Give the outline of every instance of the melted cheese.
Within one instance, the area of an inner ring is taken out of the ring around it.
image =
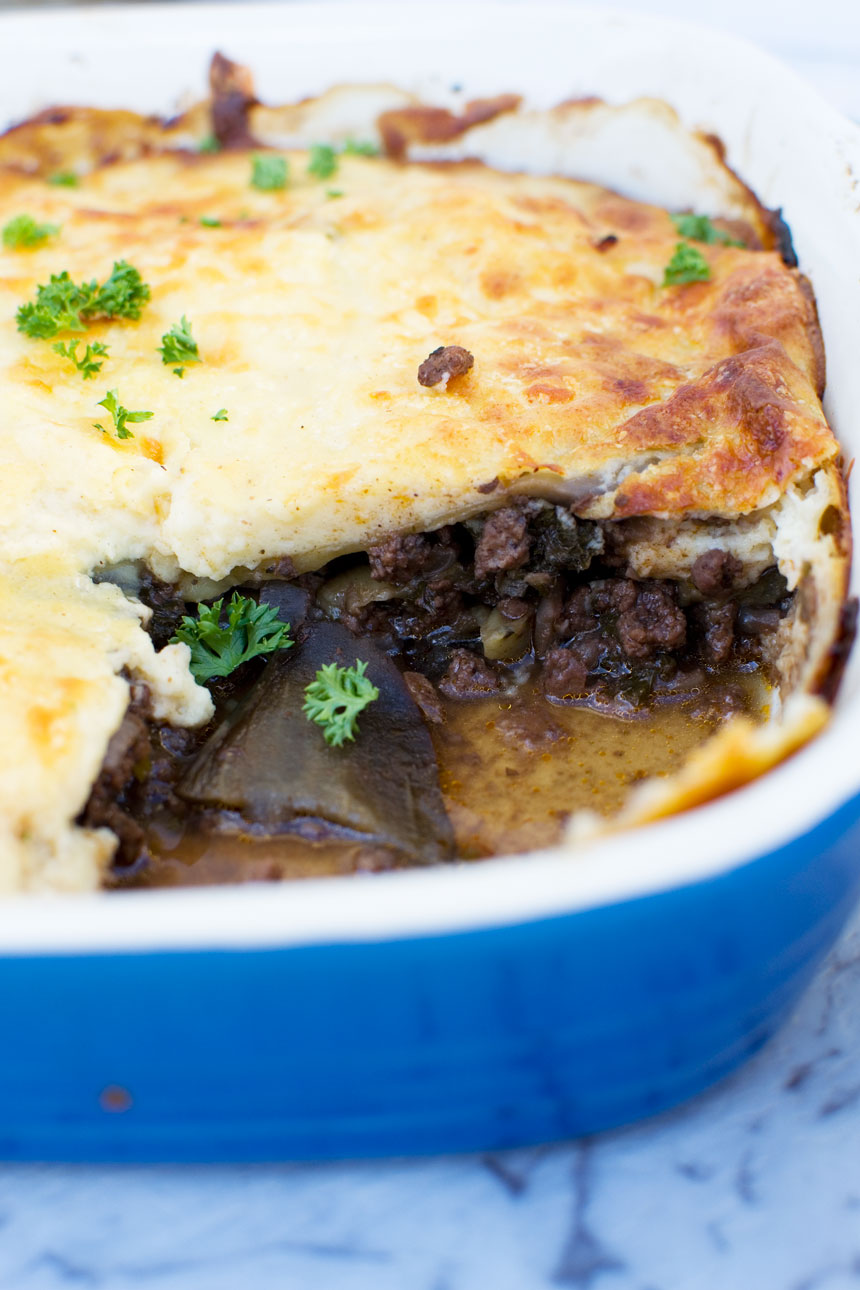
[[[154,654],[135,604],[88,574],[124,560],[146,560],[159,575],[219,579],[285,554],[305,569],[399,529],[430,529],[493,504],[483,485],[567,490],[584,516],[737,517],[769,506],[838,453],[815,392],[820,374],[813,309],[800,281],[773,253],[703,245],[712,281],[665,289],[660,281],[679,237],[667,213],[570,180],[503,174],[475,164],[421,166],[345,157],[329,182],[307,176],[307,154],[293,152],[287,190],[261,193],[250,186],[249,155],[163,156],[103,167],[72,190],[0,173],[0,226],[22,211],[62,227],[59,235],[33,251],[0,250],[0,463],[5,489],[0,521],[0,711],[2,715],[0,887],[94,884],[111,848],[111,837],[73,828],[128,696],[121,668],[149,680],[158,714],[183,724],[207,719],[210,697],[191,681],[184,645]],[[15,311],[51,274],[67,270],[75,280],[104,279],[118,258],[134,263],[153,290],[140,322],[98,322],[82,340],[102,340],[111,350],[98,377],[86,381],[46,343],[16,331]],[[419,386],[416,369],[432,349],[450,343],[474,354],[473,370],[442,389]],[[178,378],[157,352],[162,335],[185,314],[204,359]],[[124,442],[94,426],[111,424],[98,402],[112,388],[127,408],[153,411]],[[596,249],[609,232],[618,243]]]

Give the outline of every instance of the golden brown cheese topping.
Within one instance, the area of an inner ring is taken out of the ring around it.
[[[31,249],[0,248],[0,465],[5,485],[0,527],[0,591],[4,600],[0,712],[17,734],[0,750],[1,888],[56,883],[58,856],[76,854],[70,886],[94,883],[113,842],[73,826],[123,709],[122,667],[151,685],[157,714],[180,724],[204,721],[212,709],[206,692],[192,683],[184,644],[155,655],[137,612],[115,587],[92,587],[90,572],[143,560],[162,578],[224,579],[288,555],[299,571],[365,548],[394,531],[431,529],[482,512],[509,488],[565,498],[585,519],[739,517],[762,511],[839,454],[819,402],[824,365],[811,294],[803,279],[748,233],[749,246],[697,243],[709,280],[663,285],[679,234],[667,212],[573,180],[500,173],[479,163],[402,165],[380,158],[341,156],[330,180],[309,174],[307,152],[286,151],[288,182],[268,191],[252,185],[253,158],[242,151],[217,155],[174,154],[106,165],[70,188],[0,170],[0,228],[23,212],[60,230]],[[108,346],[100,371],[87,380],[47,341],[17,331],[15,311],[55,274],[103,282],[117,260],[132,263],[152,292],[139,320],[93,321],[79,340]],[[180,378],[160,354],[163,336],[183,318],[189,321],[200,354]],[[426,385],[417,376],[428,355],[443,346],[459,346],[474,362]],[[152,412],[122,439],[100,402],[111,389],[125,409]],[[63,696],[50,698],[42,721],[44,674]]]
[[[2,450],[13,502],[0,521],[3,552],[40,554],[51,547],[80,555],[80,568],[133,553],[216,578],[274,555],[360,549],[392,528],[432,528],[485,501],[476,488],[492,480],[569,481],[586,515],[742,514],[773,502],[793,479],[837,453],[814,389],[819,379],[811,305],[798,277],[772,253],[703,245],[711,281],[660,286],[679,236],[668,215],[582,183],[499,174],[479,165],[403,167],[378,159],[342,158],[336,188],[306,175],[306,156],[289,156],[294,180],[284,191],[255,191],[248,154],[211,157],[168,157],[103,168],[71,190],[4,178],[0,222],[23,210],[62,229],[38,250],[3,254],[0,347],[7,423],[16,428]],[[121,258],[135,265],[154,293],[139,323],[95,324],[85,337],[108,343],[110,354],[97,378],[86,382],[46,344],[15,331],[14,312],[50,274],[67,270],[75,281],[104,278]],[[431,349],[457,343],[474,355],[474,368],[448,388],[422,389],[416,371]],[[190,319],[203,361],[179,381],[159,357],[160,337],[184,315]],[[123,443],[93,428],[103,415],[96,401],[115,386],[125,407],[151,410],[154,417]],[[35,501],[48,493],[57,499],[50,514]],[[608,232],[619,241],[599,250]]]

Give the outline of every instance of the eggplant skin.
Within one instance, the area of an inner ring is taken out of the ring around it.
[[[434,863],[454,858],[454,834],[443,803],[433,745],[423,719],[394,663],[365,639],[359,639],[338,622],[310,624],[297,646],[274,655],[242,704],[222,722],[197,755],[178,786],[179,797],[207,814],[207,828],[218,827],[218,812],[223,812],[223,829],[236,833],[238,817],[253,837],[313,831],[319,836],[358,840],[390,849],[408,863]],[[322,730],[302,713],[305,688],[323,664],[354,665],[358,659],[367,663],[367,676],[379,690],[379,697],[361,713],[354,742],[335,749],[326,745]]]

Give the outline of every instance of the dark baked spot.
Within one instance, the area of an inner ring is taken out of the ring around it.
[[[790,268],[797,268],[799,261],[793,243],[791,229],[783,217],[781,207],[770,210],[764,212],[767,224],[775,245],[785,265]]]
[[[397,108],[381,113],[377,122],[386,153],[394,160],[403,160],[411,143],[431,144],[448,142],[461,136],[474,126],[489,121],[502,114],[516,109],[521,101],[520,96],[513,94],[502,94],[492,98],[471,100],[459,116],[446,109],[426,106]]]
[[[826,386],[826,355],[814,290],[810,281],[803,273],[797,273],[796,281],[807,307],[807,316],[806,335],[812,350],[813,366],[813,381],[819,399],[823,398]]]
[[[469,351],[458,345],[437,347],[420,365],[418,371],[418,381],[422,386],[431,387],[443,381],[449,381],[468,372],[474,366],[474,357]]]
[[[638,404],[646,402],[651,393],[650,387],[646,381],[640,379],[628,377],[618,377],[611,380],[612,387],[627,403]]]
[[[818,688],[819,695],[828,703],[832,705],[835,701],[840,687],[846,664],[857,634],[858,602],[856,597],[847,601],[842,608],[837,636],[829,651],[827,662],[823,671],[823,676]]]
[[[211,107],[212,133],[223,149],[238,149],[254,146],[255,141],[250,131],[248,120],[249,109],[258,102],[253,89],[253,81],[249,70],[216,52],[211,60],[209,76],[212,98]]]
[[[749,409],[746,415],[746,426],[754,437],[762,454],[777,454],[787,439],[788,432],[784,410],[773,402],[759,407]]]

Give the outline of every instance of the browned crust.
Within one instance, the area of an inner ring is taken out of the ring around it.
[[[784,263],[791,268],[797,268],[799,261],[793,243],[791,231],[789,226],[783,217],[781,207],[773,210],[761,206],[762,214],[766,219],[773,247],[778,250]]]
[[[472,382],[458,392],[480,405],[486,424],[503,423],[510,432],[512,408],[486,401],[486,385],[497,373],[520,386],[522,464],[540,463],[562,475],[575,470],[575,462],[558,463],[544,447],[530,451],[536,423],[564,445],[582,433],[599,469],[598,425],[616,425],[602,455],[611,472],[614,455],[645,458],[654,451],[665,459],[630,470],[613,499],[616,517],[755,510],[801,475],[835,456],[836,448],[806,381],[821,392],[824,374],[823,345],[811,286],[798,272],[785,269],[773,254],[742,255],[717,249],[712,282],[690,284],[662,295],[647,314],[630,314],[630,326],[679,329],[701,341],[701,351],[722,359],[695,379],[647,354],[647,339],[641,353],[592,333],[587,325],[557,350],[551,319],[535,341],[516,318],[501,328],[493,355],[479,354],[483,384]],[[4,142],[23,141],[41,169],[56,169],[62,158],[53,154],[47,167],[39,145],[61,146],[56,132],[74,130],[80,156],[162,150],[187,144],[189,121],[204,136],[208,127],[209,106],[168,125],[132,114],[61,108],[46,111],[0,140],[0,165]],[[380,117],[399,132],[400,145],[409,137],[450,139],[519,105],[516,95],[471,102],[459,117],[444,109],[406,107]],[[592,212],[596,230],[613,229],[644,237],[675,236],[666,213],[606,192]],[[235,147],[247,147],[247,113],[254,100],[251,73],[218,52],[209,67],[213,100],[241,105],[241,119],[230,126]],[[504,264],[482,279],[483,290],[492,298],[520,290],[526,301],[531,288]],[[547,221],[555,216],[554,206],[523,202],[523,208]],[[588,384],[593,425],[582,420],[583,384]],[[612,484],[591,490],[598,508]],[[717,159],[725,150],[713,137],[708,142]],[[673,395],[666,390],[681,381]]]
[[[734,352],[740,353],[755,347],[766,337],[780,342],[791,359],[804,373],[820,399],[823,394],[826,374],[824,346],[814,294],[809,280],[795,270],[787,272],[771,259],[746,264],[731,274],[722,286],[710,314],[710,325],[714,333],[728,339]]]
[[[832,706],[840,688],[846,664],[856,639],[858,612],[857,597],[848,599],[849,584],[853,557],[853,536],[851,527],[846,473],[839,458],[827,469],[832,489],[832,500],[821,513],[818,524],[818,538],[823,542],[830,541],[832,554],[828,572],[818,579],[824,582],[822,596],[836,614],[835,624],[831,624],[830,644],[809,687],[811,692],[817,694]]]
[[[161,151],[169,146],[164,124],[156,118],[146,118],[130,111],[56,105],[12,126],[0,135],[0,167],[26,175],[48,177],[60,171],[82,173],[117,160],[131,160],[151,152]]]
[[[121,159],[185,147],[194,139],[199,144],[210,130],[221,146],[230,150],[259,146],[250,127],[252,109],[259,105],[250,70],[216,51],[209,66],[211,98],[176,118],[165,120],[124,111],[60,106],[49,107],[0,134],[0,165],[34,175],[48,175],[61,168],[89,169]],[[394,160],[404,160],[411,145],[440,145],[465,137],[472,129],[520,108],[521,95],[505,93],[469,101],[460,114],[432,105],[407,106],[381,113],[377,123],[386,153]],[[777,249],[789,268],[797,265],[790,232],[779,210],[768,210],[726,161],[726,147],[716,134],[700,132],[695,136],[709,148],[718,164],[746,194],[754,222],[723,220],[720,225],[738,234],[752,248]],[[602,98],[590,95],[566,99],[550,111],[561,114],[606,105]]]
[[[699,131],[696,136],[712,150],[715,160],[724,171],[739,185],[744,189],[760,220],[759,233],[762,239],[762,248],[778,251],[785,265],[790,268],[797,268],[798,260],[794,250],[790,228],[782,216],[782,208],[773,210],[763,205],[755,193],[744,181],[738,173],[727,161],[727,150],[724,142],[716,133]]]
[[[253,79],[253,75],[247,66],[234,62],[217,50],[212,57],[209,68],[209,84],[214,99],[235,93],[240,94],[249,101],[256,101]]]
[[[834,704],[842,681],[846,665],[857,635],[858,610],[858,599],[854,597],[846,601],[841,607],[837,632],[828,652],[822,668],[822,674],[814,691],[830,706]]]
[[[257,146],[249,125],[249,110],[258,103],[254,90],[252,74],[247,67],[232,61],[217,51],[212,58],[209,71],[211,102],[212,134],[222,148],[233,150]]]
[[[814,290],[810,281],[806,276],[798,272],[796,276],[797,285],[807,304],[806,333],[812,351],[814,367],[813,380],[819,400],[823,398],[826,386],[826,354]]]
[[[0,166],[45,177],[64,167],[84,171],[115,161],[162,151],[171,151],[201,142],[210,131],[224,149],[259,147],[250,126],[252,109],[259,105],[250,70],[216,51],[209,66],[211,99],[170,120],[141,116],[132,112],[53,105],[0,133]],[[459,115],[446,108],[424,105],[402,107],[381,113],[377,123],[387,156],[404,161],[411,145],[445,144],[464,137],[474,128],[521,107],[521,95],[508,93],[469,101]],[[727,230],[739,233],[749,246],[778,250],[789,268],[798,265],[789,230],[780,211],[767,209],[727,162],[725,145],[716,134],[700,132],[696,135],[711,151],[715,161],[746,194],[755,220],[741,233],[739,221],[720,221]],[[606,102],[598,96],[582,96],[562,101],[551,111],[562,114],[602,106]]]
[[[616,490],[614,513],[618,518],[652,514],[720,513],[728,496],[737,512],[753,511],[770,484],[782,492],[791,481],[807,475],[810,461],[824,461],[835,453],[831,432],[820,416],[804,415],[801,377],[780,343],[761,337],[762,343],[716,364],[696,380],[682,385],[667,400],[634,414],[617,430],[618,447],[628,454],[671,451],[676,455],[668,464],[650,474],[631,473]],[[703,427],[719,427],[719,432],[704,436]]]
[[[429,106],[405,107],[382,113],[378,119],[378,126],[387,155],[395,160],[403,160],[410,145],[447,143],[463,136],[474,127],[490,121],[503,114],[516,110],[521,102],[521,96],[509,93],[486,99],[472,100],[466,104],[463,113],[458,116],[447,109]]]

